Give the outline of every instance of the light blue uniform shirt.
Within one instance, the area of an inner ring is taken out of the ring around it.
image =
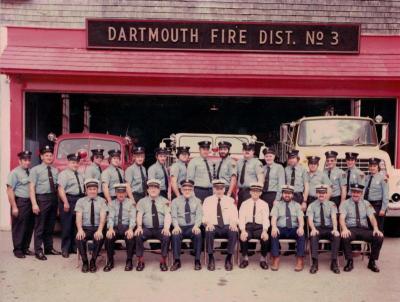
[[[118,227],[119,211],[121,205],[122,207],[122,225],[127,226],[132,229],[136,226],[136,209],[131,199],[126,198],[121,202],[114,198],[109,206],[108,204],[108,210],[109,212],[107,222],[107,227],[109,228]]]
[[[352,167],[354,168],[350,169],[350,176],[349,183],[350,181],[350,186],[353,184],[359,184],[365,186],[365,175],[361,170],[356,167]],[[341,176],[345,179],[343,179],[345,185],[347,186],[347,179],[348,173],[347,171]],[[349,194],[347,195],[350,195],[351,189],[349,186],[348,190]]]
[[[84,179],[82,173],[78,172],[78,176],[80,184],[78,185],[78,183],[75,175],[73,170],[72,170],[68,168],[59,173],[58,179],[58,183],[64,190],[66,194],[77,195],[80,193],[79,191],[79,187],[80,185],[81,189],[82,195],[84,192]]]
[[[147,178],[147,172],[144,166],[140,166],[135,163],[134,164],[128,167],[125,172],[125,177],[126,181],[131,187],[133,192],[141,193],[145,193],[143,191],[142,179],[140,170],[142,170],[145,180],[145,188],[147,185],[146,186]]]
[[[123,181],[124,183],[124,172],[121,168],[110,165],[102,172],[101,177],[101,182],[107,184],[109,190],[110,196],[116,196],[115,189],[112,187],[116,184],[120,184],[120,180],[118,174],[117,169],[119,170]]]
[[[370,184],[368,200],[372,202],[375,201],[382,201],[382,205],[381,210],[384,211],[387,209],[388,204],[389,200],[388,194],[388,186],[387,182],[382,174],[378,173],[373,176],[371,175],[367,175],[365,181],[366,186],[364,190],[364,193],[368,185],[370,179],[372,176],[371,186]]]
[[[26,198],[30,198],[29,191],[29,177],[26,170],[24,169],[20,166],[19,166],[15,168],[9,173],[7,181],[7,185],[12,188],[16,197]]]
[[[277,227],[281,227],[282,228],[286,227],[286,202],[282,200],[279,200],[273,207],[271,211],[271,216],[273,217],[277,217]],[[289,202],[289,207],[291,216],[292,226],[293,228],[297,228],[299,226],[298,221],[298,217],[303,218],[304,216],[303,212],[301,208],[300,204],[292,200],[292,201]]]
[[[309,196],[311,196],[315,197],[316,195],[316,188],[317,186],[322,184],[326,185],[331,186],[331,182],[326,174],[321,171],[317,170],[315,173],[311,173],[308,171],[306,175],[306,181],[308,182],[309,186]]]
[[[294,187],[294,191],[298,193],[303,193],[305,188],[304,184],[306,183],[306,175],[307,171],[306,170],[302,165],[298,164],[294,166],[295,170]],[[291,186],[292,166],[286,166],[285,169],[286,184]]]
[[[196,187],[211,188],[212,186],[207,168],[205,161],[206,160],[208,163],[211,175],[211,179],[213,176],[213,164],[211,160],[202,158],[203,157],[198,157],[191,159],[191,160],[188,165],[187,172],[187,178],[190,180],[194,181]]]
[[[202,220],[203,213],[202,208],[201,200],[193,195],[189,198],[190,214],[190,221],[191,222],[187,223],[185,217],[185,209],[186,201],[185,196],[181,195],[173,200],[171,206],[171,210],[172,224],[174,227],[179,226],[190,226],[194,225],[200,227]]]
[[[35,193],[38,194],[44,194],[53,193],[51,192],[49,179],[47,165],[43,163],[40,164],[32,168],[30,171],[29,181],[35,186]],[[52,166],[51,167],[50,165],[54,183],[57,191],[58,177],[58,170]]]
[[[285,174],[283,166],[274,162],[270,166],[269,179],[267,191],[270,192],[277,192],[275,200],[280,200],[281,198],[281,189],[282,187],[285,183]],[[263,166],[264,173],[265,178],[266,176],[268,165]]]
[[[346,185],[346,183],[343,177],[343,175],[345,172],[341,169],[337,167],[334,167],[330,172],[330,178],[328,174],[330,170],[326,169],[324,170],[324,174],[326,174],[331,182],[332,193],[331,196],[334,197],[341,196],[341,187]]]
[[[181,186],[180,182],[186,179],[187,175],[187,168],[186,164],[182,161],[178,159],[175,163],[171,165],[170,170],[170,174],[171,178],[173,176],[176,178],[177,182],[178,188],[181,188]]]
[[[323,205],[324,219],[326,228],[327,227],[333,227],[332,219],[332,215],[336,215],[338,212],[337,208],[334,202],[326,200],[321,203],[319,200],[316,200],[310,204],[307,209],[306,215],[312,218],[315,226],[319,227],[320,225],[321,227],[321,204]]]
[[[259,159],[253,158],[246,160],[243,158],[238,160],[237,167],[237,172],[238,184],[239,188],[249,188],[251,183],[259,182],[258,175],[263,173],[264,172],[262,163]],[[240,182],[242,169],[245,161],[247,162],[245,170],[244,181],[242,185]]]
[[[100,170],[98,165],[94,163],[91,163],[90,165],[86,167],[84,175],[85,180],[86,179],[97,179],[99,182],[99,187],[98,192],[100,193],[102,192],[102,188],[101,175]]]
[[[357,226],[356,217],[356,209],[355,202],[351,199],[353,198],[350,198],[346,200],[340,205],[339,212],[345,216],[345,222],[347,227],[355,227]],[[367,201],[363,199],[362,198],[359,202],[359,204],[360,222],[362,227],[366,228],[370,227],[368,225],[368,216],[369,216],[375,213],[374,209],[371,204]]]
[[[225,186],[230,186],[231,181],[232,177],[237,175],[237,167],[236,160],[232,159],[229,155],[225,158],[220,158],[217,162],[215,166],[215,170],[216,176],[217,179],[221,179],[225,182]]]
[[[86,196],[79,199],[78,200],[75,206],[75,212],[83,213],[82,214],[82,226],[91,227],[90,214],[91,216],[91,199]],[[94,199],[94,226],[99,226],[100,220],[100,215],[101,211],[107,213],[108,209],[106,202],[107,201],[103,198],[98,196],[98,197]]]
[[[138,214],[142,214],[143,216],[142,222],[144,227],[149,228],[153,228],[152,211],[152,199],[148,196],[147,196],[139,200],[137,204],[137,210]],[[160,195],[158,198],[154,199],[157,211],[158,219],[160,228],[164,227],[164,220],[166,215],[170,215],[170,209],[168,205],[167,206],[168,200]]]
[[[156,179],[160,181],[161,183],[160,190],[168,190],[168,188],[166,188],[165,181],[165,177],[163,169],[163,167],[158,160],[154,164],[149,167],[148,172],[148,178],[151,179]],[[164,167],[167,176],[168,178],[168,170]]]

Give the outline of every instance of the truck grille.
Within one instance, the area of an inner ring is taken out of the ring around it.
[[[368,173],[369,175],[368,166],[368,159],[357,159],[356,162],[356,167],[358,168],[367,175]],[[347,171],[346,160],[344,159],[339,159],[338,157],[337,162],[337,167],[342,169],[345,171]]]

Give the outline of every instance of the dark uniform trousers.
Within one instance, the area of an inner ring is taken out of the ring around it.
[[[214,194],[212,188],[196,187],[194,187],[194,192],[195,196],[201,200],[202,202],[203,203],[206,198]]]
[[[345,257],[348,261],[353,259],[351,241],[356,240],[360,240],[368,242],[371,244],[371,249],[370,260],[378,260],[380,252],[383,243],[384,237],[374,236],[372,230],[365,228],[350,227],[349,229],[351,233],[351,236],[342,239]]]
[[[180,259],[181,247],[181,243],[183,239],[191,239],[194,248],[195,256],[195,260],[200,260],[202,245],[202,237],[201,233],[197,234],[197,235],[192,232],[192,230],[194,226],[193,225],[191,226],[182,226],[180,227],[182,231],[181,233],[176,235],[172,233],[172,248],[173,252],[174,260]]]
[[[168,199],[168,191],[166,190],[161,190],[160,192],[160,196],[164,197],[164,198]]]
[[[310,194],[307,198],[307,205],[308,205],[315,201],[316,199],[317,201],[317,197],[315,196],[310,196]]]
[[[110,239],[106,237],[105,240],[105,247],[107,251],[107,255],[108,259],[112,259],[114,254],[115,246],[115,241],[121,239],[125,240],[125,242],[127,250],[127,259],[131,259],[133,258],[135,243],[135,239],[133,238],[129,239],[125,236],[125,232],[129,229],[129,225],[123,225],[119,228],[114,226],[115,235]]]
[[[303,193],[301,192],[294,192],[293,199],[295,201],[300,204],[303,203],[304,199]]]
[[[384,224],[385,216],[379,216],[379,213],[381,209],[382,205],[382,200],[377,200],[379,201],[369,201],[370,203],[373,207],[375,211],[375,217],[377,221],[379,230],[383,232],[384,230]]]
[[[57,195],[52,193],[46,194],[37,194],[36,197],[38,205],[40,210],[39,214],[35,216],[34,239],[34,245],[35,253],[39,253],[42,249],[42,243],[44,246],[44,250],[47,251],[53,249],[53,233],[56,220],[58,201]]]
[[[333,228],[329,227],[316,227],[317,231],[318,229],[319,234],[315,236],[310,236],[311,250],[311,254],[313,259],[318,259],[319,240],[322,239],[330,240],[331,244],[331,259],[336,261],[340,245],[340,236],[334,236],[332,233]]]
[[[263,230],[263,226],[260,224],[247,223],[245,229],[246,227],[246,231],[248,234],[247,241],[240,241],[241,251],[242,255],[245,256],[248,254],[248,250],[249,246],[248,241],[251,239],[259,239],[261,244],[261,255],[265,257],[266,257],[268,252],[269,246],[269,241],[267,240],[265,241],[261,239],[261,235]]]
[[[280,250],[279,238],[280,239],[296,239],[296,253],[298,257],[304,257],[305,251],[305,236],[298,236],[297,231],[297,227],[295,228],[289,228],[283,227],[285,228],[278,227],[279,233],[276,238],[275,238],[271,236],[271,255],[275,257],[279,256]]]
[[[331,196],[330,199],[333,203],[334,202],[337,207],[338,208],[339,208],[341,201],[341,197],[340,195],[338,196]]]
[[[225,225],[222,227],[215,225],[213,231],[206,231],[205,235],[205,239],[207,244],[207,253],[209,254],[213,254],[214,252],[214,239],[217,238],[223,238],[228,239],[227,252],[229,254],[234,254],[234,249],[236,245],[238,233],[230,230],[229,225]]]
[[[274,202],[276,198],[277,192],[271,191],[266,191],[268,192],[263,192],[260,198],[268,203],[269,209],[271,210],[273,206],[273,202]]]
[[[12,237],[14,249],[14,253],[17,252],[23,252],[29,249],[33,232],[34,224],[34,216],[32,210],[32,205],[30,199],[26,198],[16,197],[15,199],[17,207],[19,212],[17,217],[11,216],[12,230]]]
[[[248,188],[240,188],[238,192],[238,209],[240,209],[241,204],[252,196],[250,194],[250,189]]]
[[[144,193],[133,192],[133,196],[136,203],[141,199],[145,197],[147,195]]]
[[[147,228],[143,227],[143,234],[140,235],[136,237],[136,253],[137,257],[142,257],[144,252],[144,242],[149,239],[156,239],[160,240],[161,244],[161,253],[162,257],[167,257],[170,240],[170,237],[168,236],[163,235],[161,232],[163,228]]]
[[[76,240],[76,243],[79,253],[81,256],[83,262],[87,262],[88,261],[87,252],[87,241],[89,240],[93,240],[93,244],[92,259],[96,259],[99,254],[100,251],[104,241],[104,236],[102,239],[98,240],[95,239],[94,236],[98,229],[98,226],[84,226],[82,227],[85,233],[85,238],[81,240]]]
[[[61,250],[68,253],[76,251],[75,239],[77,231],[76,224],[76,216],[74,211],[77,200],[84,196],[78,195],[74,195],[66,194],[67,198],[70,208],[68,212],[64,212],[64,205],[62,201],[59,202],[59,207],[60,219],[62,228],[61,235],[62,239],[61,246]]]

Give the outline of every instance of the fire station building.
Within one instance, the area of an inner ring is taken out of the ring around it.
[[[397,130],[400,116],[400,3],[393,1],[280,1],[276,0],[208,1],[183,0],[167,1],[137,1],[33,0],[29,1],[1,1],[0,6],[0,161],[0,228],[9,229],[9,208],[5,191],[7,175],[18,163],[16,154],[26,147],[36,156],[39,145],[45,143],[48,132],[63,133],[89,131],[137,136],[152,146],[169,133],[179,132],[183,129],[189,132],[254,133],[261,139],[267,139],[267,132],[279,131],[279,124],[307,115],[321,114],[327,105],[334,104],[339,114],[366,115],[373,117],[379,114],[390,123],[391,141],[389,151],[394,165],[400,169],[400,138]],[[220,112],[210,119],[208,108]]]

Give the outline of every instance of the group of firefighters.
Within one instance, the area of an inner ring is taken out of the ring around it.
[[[208,270],[215,270],[214,243],[216,238],[224,239],[220,248],[226,253],[225,270],[232,270],[236,244],[239,239],[241,256],[239,268],[247,267],[255,246],[251,239],[257,239],[261,245],[260,268],[279,270],[281,239],[294,239],[288,247],[296,253],[295,271],[303,271],[306,246],[309,239],[312,260],[310,274],[318,271],[319,239],[330,240],[331,258],[330,270],[340,274],[337,258],[341,248],[347,261],[343,269],[346,273],[353,269],[353,240],[362,240],[370,243],[368,268],[374,272],[380,272],[377,263],[383,240],[384,217],[388,202],[388,189],[386,177],[380,169],[380,159],[369,158],[369,172],[367,176],[356,167],[357,153],[346,153],[347,171],[336,167],[337,152],[327,151],[324,170],[318,170],[320,157],[308,156],[308,168],[300,164],[297,150],[289,150],[286,168],[275,162],[275,152],[271,147],[263,150],[265,165],[254,156],[255,148],[254,143],[243,143],[243,157],[236,162],[229,154],[231,144],[225,140],[218,143],[220,159],[214,161],[208,158],[211,142],[202,140],[199,144],[199,157],[190,159],[190,147],[176,147],[177,161],[169,168],[165,167],[169,151],[161,147],[155,151],[156,162],[146,170],[144,166],[145,148],[134,147],[134,163],[124,171],[120,166],[121,150],[108,150],[108,167],[102,171],[103,149],[91,150],[91,163],[83,174],[79,172],[80,154],[68,154],[68,167],[60,173],[53,165],[53,148],[47,145],[40,149],[41,164],[31,168],[31,151],[23,151],[18,154],[20,165],[11,171],[7,183],[7,193],[11,208],[13,252],[18,259],[34,254],[38,260],[46,260],[48,255],[61,255],[66,258],[78,251],[82,259],[82,272],[97,271],[96,260],[104,243],[108,255],[104,271],[111,271],[114,266],[115,240],[125,240],[127,253],[125,271],[133,270],[133,254],[137,256],[136,271],[144,270],[144,243],[149,240],[151,249],[158,249],[161,254],[160,271],[177,270],[181,267],[180,254],[184,239],[190,239],[195,271],[201,269],[201,252],[206,253],[205,260]],[[53,248],[53,233],[58,211],[61,223],[61,253]],[[167,260],[172,245],[173,262],[169,269]],[[29,250],[32,234],[34,234],[34,253]],[[92,251],[90,262],[87,253],[88,245]],[[272,260],[266,260],[269,252]]]

